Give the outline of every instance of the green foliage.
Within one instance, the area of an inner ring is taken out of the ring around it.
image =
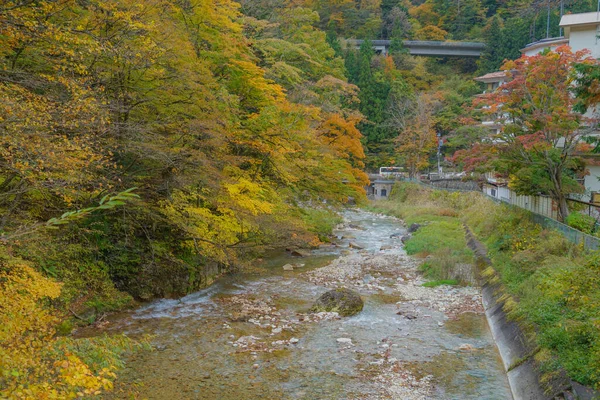
[[[335,226],[342,222],[342,218],[332,210],[328,209],[308,208],[302,209],[302,219],[307,225],[309,231],[315,233],[321,242],[329,242],[331,233]]]
[[[566,218],[565,223],[568,225],[576,229],[588,234],[593,234],[595,229],[596,219],[590,216],[586,215],[577,212],[573,212]]]
[[[140,349],[142,344],[122,336],[78,340],[68,337],[57,337],[55,333],[66,334],[70,329],[69,323],[62,323],[57,331],[54,327],[59,320],[52,312],[49,302],[58,298],[61,291],[61,285],[51,279],[44,277],[29,264],[21,259],[11,255],[5,246],[0,246],[0,337],[0,395],[5,399],[42,398],[62,398],[91,397],[111,390],[116,371],[123,366],[122,354]]]
[[[441,279],[443,280],[437,280],[426,282],[421,285],[424,287],[436,287],[445,285],[454,286],[458,285],[460,283],[456,280],[452,279],[445,279],[447,280]]]
[[[597,84],[600,80],[600,65],[594,64],[579,63],[574,65],[574,70],[573,72],[576,76],[575,87],[574,85],[573,92],[577,98],[577,101],[574,107],[575,110],[581,113],[585,113],[590,108],[600,102],[600,89]],[[596,138],[590,138],[592,143],[596,144],[595,149],[598,149]]]

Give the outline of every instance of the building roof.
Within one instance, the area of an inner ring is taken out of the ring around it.
[[[562,27],[566,27],[578,25],[585,25],[600,24],[600,13],[596,12],[587,12],[589,13],[568,14],[564,15],[561,20],[559,25]]]
[[[551,48],[561,46],[559,45],[569,44],[569,39],[562,37],[556,37],[552,38],[547,38],[543,39],[527,44],[524,48],[520,50],[521,53],[525,53],[529,51],[540,49]]]
[[[497,82],[506,79],[508,76],[506,71],[499,71],[495,72],[489,73],[479,77],[474,78],[474,80],[481,82]]]

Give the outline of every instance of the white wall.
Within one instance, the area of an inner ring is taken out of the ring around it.
[[[585,184],[586,191],[591,191],[600,192],[600,166],[586,166],[590,173],[590,175],[585,176],[584,184]]]
[[[498,188],[498,196],[501,200],[505,201],[509,201],[510,197],[510,190],[505,186]]]
[[[591,56],[595,58],[600,58],[600,40],[596,37],[598,33],[596,26],[586,26],[584,27],[571,27],[570,31],[569,40],[569,44],[573,51],[577,51],[587,49],[591,51]]]

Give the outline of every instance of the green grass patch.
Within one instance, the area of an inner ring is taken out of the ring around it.
[[[427,282],[421,285],[424,287],[436,287],[446,285],[452,286],[456,286],[459,285],[459,281],[452,279],[445,279],[441,280],[436,280]]]
[[[435,252],[440,249],[446,248],[451,249],[451,253],[458,255],[463,254],[467,255],[471,254],[466,245],[465,234],[461,222],[457,219],[442,221],[422,221],[428,223],[420,228],[406,244],[405,248],[408,254],[426,253],[430,254]]]

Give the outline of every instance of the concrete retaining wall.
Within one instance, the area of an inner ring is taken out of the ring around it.
[[[588,394],[589,389],[582,386],[578,389],[573,383],[566,379],[564,374],[549,385],[543,386],[540,382],[540,375],[533,360],[534,345],[530,343],[516,322],[509,320],[503,308],[504,303],[500,298],[501,294],[498,287],[485,282],[482,287],[482,298],[487,320],[504,365],[511,390],[514,400],[579,399],[585,400],[594,398]],[[491,264],[491,260],[487,256],[487,251],[484,245],[476,239],[469,229],[465,226],[467,241],[469,246],[473,251],[477,259],[477,264],[481,270]],[[549,387],[550,394],[545,394],[544,387]]]
[[[554,397],[545,395],[539,381],[539,376],[530,357],[531,353],[531,347],[527,342],[519,327],[513,322],[508,320],[503,309],[503,303],[499,302],[496,293],[496,288],[490,285],[484,285],[482,289],[482,296],[486,317],[503,362],[514,400],[550,399]]]

